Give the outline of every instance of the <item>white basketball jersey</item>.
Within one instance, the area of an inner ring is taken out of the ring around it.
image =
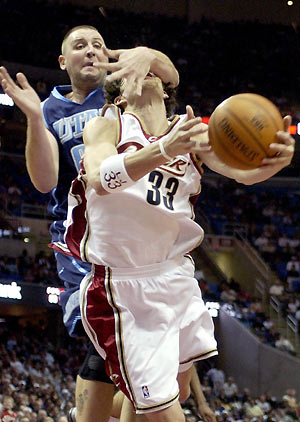
[[[69,208],[66,238],[66,242],[73,254],[82,260],[96,264],[119,268],[143,266],[160,262],[182,255],[191,251],[203,240],[203,229],[193,221],[194,216],[193,205],[200,191],[201,169],[194,158],[189,154],[176,157],[169,162],[146,175],[130,187],[120,192],[101,196],[97,195],[95,191],[86,181],[84,175],[79,176],[73,183],[69,197]],[[178,124],[184,120],[185,116],[175,116],[169,124],[169,129],[164,135],[157,137],[147,135],[139,118],[132,113],[124,113],[119,119],[119,140],[117,147],[119,153],[138,150],[170,134]]]

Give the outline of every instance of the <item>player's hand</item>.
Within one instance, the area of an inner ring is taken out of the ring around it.
[[[18,73],[16,76],[18,84],[16,84],[7,71],[5,67],[0,67],[0,82],[4,92],[11,97],[17,106],[25,113],[28,118],[32,118],[38,115],[41,115],[41,111],[40,104],[41,101],[38,95],[28,82],[27,79],[23,73]]]
[[[164,144],[164,148],[166,152],[169,156],[174,157],[181,154],[192,153],[211,152],[211,146],[209,145],[208,130],[208,126],[202,123],[200,117],[195,117],[192,108],[187,105],[186,110],[187,114],[185,119],[172,133],[170,137],[165,140]]]
[[[202,403],[198,408],[198,413],[201,417],[204,422],[216,422],[216,417],[214,413],[210,408],[207,403]]]
[[[108,63],[100,62],[97,66],[112,73],[105,78],[109,82],[119,79],[126,79],[126,87],[123,94],[126,99],[131,91],[135,90],[137,95],[141,95],[143,82],[150,69],[152,63],[156,57],[154,53],[148,47],[138,47],[130,49],[123,49],[113,50],[103,47],[104,54],[109,58],[117,60],[116,62]]]
[[[277,153],[276,157],[268,158],[264,158],[262,161],[263,166],[277,166],[280,168],[287,166],[291,163],[295,150],[295,140],[290,134],[288,129],[291,123],[291,116],[288,115],[284,117],[283,121],[284,125],[284,131],[278,131],[277,134],[278,143],[273,143],[269,146],[271,150]]]

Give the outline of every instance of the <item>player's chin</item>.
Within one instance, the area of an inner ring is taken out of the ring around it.
[[[82,75],[96,75],[100,73],[100,70],[98,68],[90,66],[86,67],[84,67],[81,72]]]
[[[95,65],[93,66],[86,66],[81,69],[81,73],[84,74],[102,74],[107,71],[104,70],[99,68],[99,67]]]
[[[99,71],[99,69],[95,69],[91,71],[82,71],[81,73],[81,77],[83,80],[90,81],[99,82],[101,85],[104,81],[104,80],[106,73],[105,71]]]

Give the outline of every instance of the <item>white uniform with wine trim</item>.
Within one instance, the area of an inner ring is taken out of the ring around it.
[[[175,158],[144,177],[130,187],[118,193],[99,196],[86,182],[84,172],[74,181],[70,192],[66,242],[73,255],[94,264],[92,272],[81,282],[81,310],[84,327],[99,353],[106,359],[106,368],[115,384],[124,392],[134,405],[137,413],[153,412],[170,406],[178,399],[177,373],[189,368],[194,361],[216,355],[217,351],[212,320],[203,302],[198,284],[194,276],[194,265],[187,253],[202,242],[203,230],[193,219],[193,201],[200,192],[201,169],[190,153]],[[117,148],[119,153],[140,149],[160,138],[146,135],[141,121],[134,114],[124,113],[120,118],[120,134]],[[169,129],[163,136],[168,136],[186,116],[175,116],[170,124]]]

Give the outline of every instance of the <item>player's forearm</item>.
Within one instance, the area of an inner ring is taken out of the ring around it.
[[[160,166],[166,163],[166,160],[161,153],[159,146],[159,142],[156,142],[134,153],[128,155],[125,159],[125,163],[126,169],[128,174],[132,180],[136,181],[140,179],[144,176]]]
[[[242,183],[246,185],[251,185],[257,183],[262,182],[268,179],[273,176],[286,166],[286,164],[280,164],[264,166],[255,169],[247,170],[242,170],[233,168],[225,164],[219,160],[213,152],[206,154],[202,154],[201,157],[206,165],[212,170],[222,175],[235,180],[239,183]]]
[[[191,381],[191,388],[193,395],[198,407],[202,405],[207,403],[206,400],[206,399],[202,391],[201,385],[197,371],[195,366],[194,364],[192,368]]]
[[[256,169],[248,170],[235,170],[234,173],[234,177],[233,177],[237,182],[242,183],[246,185],[250,185],[262,182],[268,179],[278,173],[281,169],[285,167],[286,166],[280,166],[276,165],[276,166],[261,167]]]
[[[161,78],[164,83],[170,83],[172,87],[176,87],[179,83],[179,74],[171,60],[163,53],[157,50],[152,50],[151,48],[152,53],[156,56],[152,63],[150,69],[154,74]]]
[[[147,174],[167,161],[162,155],[159,146],[158,141],[136,152],[126,155],[124,159],[124,165],[127,173],[132,183],[137,181]],[[101,151],[103,160],[98,160],[99,154],[93,153],[93,150],[86,148],[84,161],[88,182],[96,191],[98,195],[106,195],[109,193],[118,193],[121,189],[116,189],[113,191],[106,191],[104,179],[110,179],[112,184],[114,184],[115,176],[114,178],[113,173],[117,174],[119,172],[114,168],[108,168],[105,162],[105,158],[113,156],[107,152],[110,145],[106,145],[104,150]],[[113,176],[112,181],[109,177]],[[125,189],[128,185],[124,185]]]
[[[43,193],[48,192],[56,186],[58,178],[58,170],[56,161],[54,155],[47,132],[43,122],[42,117],[32,120],[28,119],[27,126],[27,134],[25,154],[27,169],[31,180],[36,189]]]

